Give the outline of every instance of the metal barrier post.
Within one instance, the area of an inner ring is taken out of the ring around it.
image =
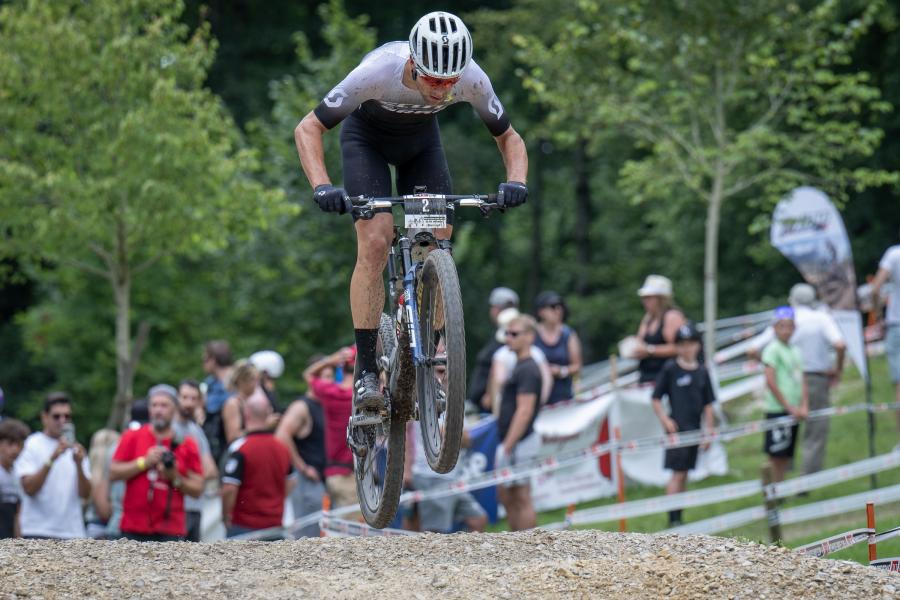
[[[867,527],[874,532],[868,535],[868,558],[870,562],[877,560],[876,534],[874,533],[876,529],[875,518],[874,502],[866,502]]]
[[[770,486],[773,482],[773,476],[771,464],[765,463],[761,470],[764,502],[770,531],[770,538],[773,543],[777,543],[781,541],[782,537],[780,523],[780,517],[777,504],[777,500],[773,497],[769,497]]]
[[[617,443],[617,445],[615,452],[615,464],[618,493],[618,503],[625,503],[625,487],[624,476],[621,463],[621,449],[618,444],[621,440],[621,433],[620,429],[617,425],[614,429],[614,438]],[[619,528],[620,532],[625,532],[627,529],[627,523],[625,518],[621,518],[619,521]]]

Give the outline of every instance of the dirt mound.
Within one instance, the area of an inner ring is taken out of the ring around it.
[[[317,597],[350,598],[545,598],[549,597],[638,598],[895,598],[900,597],[900,576],[853,563],[809,558],[786,549],[705,536],[688,537],[608,533],[596,531],[434,535],[382,538],[328,538],[276,543],[248,542],[144,544],[129,542],[3,540],[0,544],[0,598],[153,598],[172,599],[205,597],[273,600],[279,598]]]

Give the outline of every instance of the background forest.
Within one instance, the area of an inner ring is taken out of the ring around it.
[[[90,432],[108,420],[116,397],[120,408],[154,382],[201,376],[201,344],[215,338],[229,339],[238,357],[269,347],[287,360],[282,400],[302,391],[300,372],[312,353],[332,351],[353,338],[346,298],[355,242],[349,221],[316,210],[293,147],[293,127],[367,51],[384,42],[406,38],[410,26],[433,2],[290,1],[61,0],[0,3],[0,385],[6,393],[6,413],[33,420],[46,390],[64,388],[76,397],[79,432]],[[520,291],[526,311],[539,290],[554,289],[565,295],[589,361],[605,358],[643,314],[635,293],[647,273],[662,273],[674,280],[676,301],[692,318],[703,319],[705,247],[718,248],[714,290],[720,317],[773,307],[800,276],[768,243],[768,214],[782,194],[800,182],[820,186],[841,205],[860,278],[874,272],[883,250],[900,240],[900,204],[895,170],[900,156],[900,35],[898,2],[771,2],[588,0],[562,4],[529,0],[457,0],[448,7],[466,20],[473,32],[476,54],[530,150],[529,201],[523,208],[487,219],[464,214],[455,234],[455,254],[463,286],[470,356],[490,334],[485,301],[492,286],[505,285]],[[456,192],[492,193],[505,174],[492,137],[467,105],[456,105],[439,116]],[[336,131],[327,137],[328,170],[341,181]],[[714,240],[706,225],[716,221]]]

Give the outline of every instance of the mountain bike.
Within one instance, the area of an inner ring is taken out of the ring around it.
[[[404,227],[395,226],[387,266],[390,314],[382,314],[378,332],[376,350],[378,369],[386,402],[382,410],[354,410],[347,428],[347,443],[353,452],[357,491],[363,516],[372,527],[386,527],[396,515],[403,481],[406,423],[413,418],[421,421],[423,447],[430,467],[438,473],[449,473],[457,462],[462,438],[466,381],[465,331],[459,282],[449,240],[436,240],[432,230],[446,227],[449,215],[460,207],[476,207],[485,215],[498,208],[495,195],[436,195],[417,188],[415,194],[395,197],[375,198],[360,196],[347,199],[348,207],[358,218],[371,219],[378,209],[404,207]]]

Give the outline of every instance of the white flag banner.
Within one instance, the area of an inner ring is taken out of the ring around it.
[[[776,205],[771,228],[771,243],[796,266],[806,281],[816,288],[819,299],[831,308],[832,313],[847,342],[849,355],[863,376],[868,379],[861,317],[858,308],[856,292],[856,278],[848,236],[841,216],[826,194],[812,187],[799,187]]]

